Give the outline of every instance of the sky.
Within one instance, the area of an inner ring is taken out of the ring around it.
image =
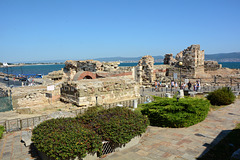
[[[80,60],[107,57],[137,57],[147,55],[157,56],[172,53],[175,55],[189,46],[193,44],[200,44],[202,50],[205,50],[205,54],[240,52],[240,0],[0,0],[0,62],[23,62],[34,61],[57,60]]]

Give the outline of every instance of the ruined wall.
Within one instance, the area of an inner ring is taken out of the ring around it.
[[[140,96],[139,93],[139,86],[134,80],[126,78],[120,77],[112,77],[110,78],[106,78],[87,80],[87,79],[79,81],[66,82],[62,84],[61,91],[61,99],[64,101],[68,102],[73,103],[79,106],[89,106],[96,105],[96,95],[98,104],[110,103],[131,99],[135,99]]]
[[[40,106],[45,104],[49,104],[49,102],[54,102],[59,100],[60,96],[60,90],[59,86],[56,86],[54,91],[47,91],[47,86],[24,86],[26,87],[22,87],[14,88],[12,90],[13,96],[16,103],[13,107],[15,108],[24,107],[29,107],[33,108],[36,106]],[[52,95],[52,98],[49,98],[45,95],[48,94],[48,93]]]
[[[153,80],[156,81],[156,80],[163,81],[164,77],[166,77],[167,69],[171,66],[167,65],[154,65],[154,72],[153,70],[154,74]]]
[[[153,83],[154,79],[153,66],[154,68],[154,58],[151,56],[148,55],[143,57],[142,56],[141,61],[140,59],[136,68],[136,81],[143,85],[151,85]]]
[[[173,54],[165,54],[164,60],[164,64],[171,65],[172,65],[177,62],[177,60],[173,58]]]
[[[183,62],[183,66],[195,68],[204,66],[204,50],[200,50],[200,45],[191,45],[191,46],[186,49],[185,49],[177,54],[175,59],[178,61],[182,61]]]
[[[93,73],[102,72],[114,72],[119,70],[118,64],[119,66],[120,62],[110,62],[102,63],[99,61],[92,60],[78,61],[74,61],[70,60],[65,62],[65,66],[63,71],[64,73],[63,78],[66,82],[67,79],[68,81],[73,80],[77,80],[75,79],[81,80],[82,78],[78,78],[76,74],[80,72],[89,72]],[[97,78],[96,76],[93,77]],[[82,77],[84,78],[86,77]]]
[[[205,61],[204,64],[204,71],[215,71],[222,68],[222,66],[220,63],[219,65],[217,61]]]
[[[182,72],[181,74],[183,77],[187,77],[200,78],[205,76],[204,67],[204,50],[200,50],[200,45],[191,45],[191,46],[186,49],[185,49],[177,54],[175,60],[177,61],[173,63],[172,62],[172,67],[169,68],[167,74],[169,76],[173,76],[173,73],[178,73],[179,76],[180,74],[180,67]],[[170,55],[166,55],[166,63],[168,58],[172,56]],[[178,62],[182,62],[182,65],[178,65],[181,64]]]
[[[61,70],[51,72],[47,75],[47,79],[48,78],[52,80],[61,80],[63,78],[64,74],[63,69]]]

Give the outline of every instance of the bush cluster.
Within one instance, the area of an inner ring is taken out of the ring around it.
[[[147,117],[146,117],[141,114],[132,111],[127,108],[117,107],[106,110],[102,110],[98,112],[94,112],[86,114],[77,118],[88,128],[90,128],[94,130],[97,134],[101,135],[102,139],[103,140],[108,141],[119,144],[124,144],[128,142],[133,138],[138,135],[139,135],[144,132],[149,124]]]
[[[2,138],[4,130],[4,126],[1,126],[0,124],[0,140]]]
[[[202,121],[206,118],[207,115],[209,110],[210,104],[208,100],[199,99],[195,98],[185,98],[179,99],[178,103],[176,99],[170,98],[165,98],[155,97],[155,101],[147,104],[144,104],[141,111],[143,115],[147,115],[150,121],[150,124],[154,126],[169,127],[179,128],[180,127],[187,127],[193,125]]]
[[[136,113],[126,108],[122,108],[118,107],[105,110],[100,107],[90,108],[90,109],[82,115],[75,118],[66,118],[54,119],[46,121],[37,126],[33,131],[32,141],[33,141],[37,149],[41,151],[51,158],[56,159],[69,159],[77,157],[82,158],[86,156],[86,153],[98,153],[100,156],[102,152],[102,141],[110,141],[119,144],[124,144],[130,141],[134,137],[143,133],[146,129],[149,123],[148,119],[140,113]]]
[[[33,131],[32,141],[33,141],[37,149],[53,159],[69,159],[77,157],[82,158],[86,156],[86,153],[95,152],[100,152],[101,154],[102,148],[102,144],[101,137],[93,131],[83,127],[75,118],[61,118],[59,119],[52,119],[44,122],[37,126]]]
[[[207,97],[207,98],[213,106],[214,105],[228,105],[234,102],[235,98],[234,94],[233,93],[230,88],[224,87],[223,88],[215,90],[215,91],[209,93]]]

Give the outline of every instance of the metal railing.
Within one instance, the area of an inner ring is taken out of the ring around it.
[[[33,117],[29,118],[19,119],[20,118],[16,119],[7,120],[0,122],[0,125],[4,126],[7,133],[8,132],[17,131],[28,128],[33,128],[42,122],[52,118],[47,115],[43,115],[41,116]],[[114,103],[106,104],[101,105],[106,109],[113,108],[117,106],[128,107],[133,107],[134,105],[134,100],[125,100],[127,101],[122,101]],[[86,108],[79,108],[79,109],[71,111],[68,111],[76,116],[80,114],[82,114],[88,109]],[[138,104],[144,103],[145,102],[149,100],[153,100],[153,98],[149,96],[144,96],[146,97],[141,97],[137,99]]]

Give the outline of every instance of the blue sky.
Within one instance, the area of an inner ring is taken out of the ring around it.
[[[83,0],[0,0],[0,62],[32,61],[49,60],[60,60],[71,59],[75,60],[90,59],[102,57],[113,57],[117,56],[130,57],[149,55],[163,55],[167,53],[171,53],[176,54],[192,44],[199,44],[206,54],[236,52],[240,52],[240,0]]]

